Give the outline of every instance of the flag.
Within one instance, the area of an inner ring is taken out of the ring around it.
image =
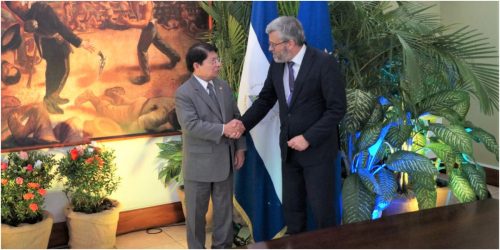
[[[279,145],[279,136],[280,124],[277,103],[263,120],[247,134],[247,148],[246,159],[243,167],[235,173],[235,207],[249,226],[255,241],[263,241],[279,237],[284,234],[284,221],[281,202],[282,187],[281,172],[281,155]],[[238,106],[242,114],[247,110],[258,95],[264,84],[272,57],[268,49],[268,37],[265,31],[266,25],[278,16],[277,3],[273,1],[253,1],[252,6],[251,20],[247,48],[242,73],[239,91]]]
[[[306,39],[307,45],[319,49],[328,53],[333,53],[334,43],[331,31],[330,17],[328,5],[328,2],[318,1],[301,1],[299,5],[298,16],[297,18],[301,23],[303,27]],[[341,211],[342,202],[341,195],[341,175],[340,152],[337,156],[335,164],[334,193],[335,210],[334,212],[336,216],[336,224],[340,225],[342,216]],[[307,227],[311,228],[310,223]]]

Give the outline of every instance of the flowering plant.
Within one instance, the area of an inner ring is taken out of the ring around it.
[[[117,189],[119,182],[119,177],[115,177],[116,167],[114,163],[115,156],[113,150],[108,150],[103,147],[99,147],[94,143],[87,145],[83,145],[72,148],[66,154],[59,162],[59,179],[63,181],[64,191],[69,200],[75,212],[96,213],[112,208],[113,204],[107,197]]]
[[[51,170],[56,163],[53,154],[45,154],[37,151],[25,152],[22,151],[18,153],[9,153],[6,158],[2,158],[1,165],[1,217],[2,223],[15,226],[21,223],[28,223],[32,224],[41,221],[43,218],[42,208],[44,204],[45,196],[48,188],[50,188],[54,175]]]

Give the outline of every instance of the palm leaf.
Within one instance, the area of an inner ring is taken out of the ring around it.
[[[432,111],[437,111],[448,108],[452,107],[460,103],[467,102],[469,96],[467,92],[459,90],[446,90],[448,91],[443,91],[433,95],[425,99],[421,102],[418,105],[420,113],[421,114],[425,112]]]
[[[381,195],[381,191],[376,179],[374,175],[364,168],[360,167],[362,168],[358,168],[358,174],[361,181],[367,189],[374,193]]]
[[[396,194],[397,188],[397,184],[396,179],[393,172],[383,168],[375,175],[378,181],[380,190],[381,196],[383,196],[384,200],[391,201],[395,194]]]
[[[412,130],[413,130],[413,126],[405,125],[400,125],[402,126],[392,127],[390,128],[388,133],[386,137],[384,138],[394,147],[399,148],[410,138]]]
[[[372,127],[366,128],[362,131],[360,136],[356,143],[356,147],[358,151],[362,151],[373,145],[378,139],[380,135],[382,128],[385,124],[379,124],[377,125]]]
[[[499,148],[498,144],[494,136],[491,134],[480,128],[474,127],[473,127],[471,132],[470,133],[470,134],[475,141],[483,143],[488,151],[492,152],[496,157],[498,161]]]

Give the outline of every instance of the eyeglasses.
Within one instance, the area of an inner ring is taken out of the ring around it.
[[[277,47],[277,46],[287,42],[289,41],[287,40],[277,43],[274,43],[270,41],[269,42],[269,47],[273,49]]]
[[[222,64],[222,60],[219,58],[213,58],[211,59],[207,62],[211,65],[216,65],[217,63]]]

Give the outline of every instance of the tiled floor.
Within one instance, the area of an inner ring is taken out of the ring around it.
[[[134,232],[118,236],[117,239],[117,248],[121,249],[152,248],[183,249],[187,248],[185,225],[180,223],[179,225],[175,225],[159,228],[161,230],[151,230],[151,233],[157,233],[155,234],[149,234],[146,230]],[[494,199],[499,199],[499,187],[487,186]],[[206,242],[207,240],[206,246],[210,247],[211,243],[211,233],[207,233]],[[450,205],[457,203],[456,199],[452,196],[450,200]]]

